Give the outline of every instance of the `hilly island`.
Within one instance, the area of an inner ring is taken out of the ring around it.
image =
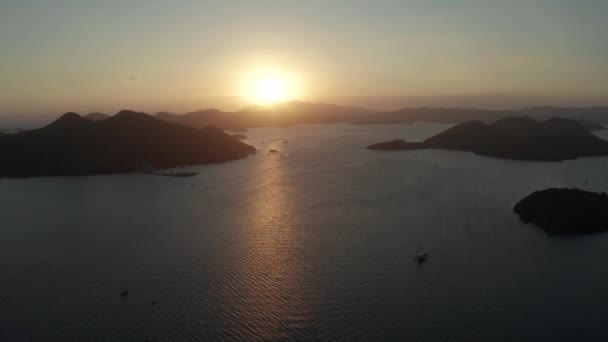
[[[373,150],[404,150],[439,149],[469,151],[479,155],[509,159],[539,161],[558,161],[583,157],[608,155],[608,142],[594,135],[580,122],[575,120],[556,117],[540,122],[528,117],[513,117],[499,120],[489,124],[479,121],[471,121],[459,124],[421,142],[408,142],[398,139],[371,145],[366,148]]]
[[[48,125],[41,128],[14,134],[0,134],[0,154],[4,157],[0,166],[0,177],[68,176],[140,172],[198,164],[219,163],[243,158],[255,152],[254,148],[234,138],[215,127],[209,126],[198,129],[165,122],[147,114],[124,110],[104,120],[92,120],[74,113],[67,113]]]

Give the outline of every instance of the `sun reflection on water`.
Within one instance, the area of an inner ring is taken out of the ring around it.
[[[294,187],[287,187],[283,159],[278,155],[260,155],[255,173],[251,175],[251,180],[254,184],[254,200],[248,201],[252,205],[245,209],[239,235],[235,240],[239,245],[236,251],[235,264],[230,270],[235,273],[230,277],[228,305],[229,314],[233,316],[232,322],[243,325],[233,331],[242,332],[245,339],[255,336],[264,340],[284,339],[304,334],[312,318],[305,299],[311,287],[306,285],[305,266],[298,240],[298,221],[295,205],[290,194]]]

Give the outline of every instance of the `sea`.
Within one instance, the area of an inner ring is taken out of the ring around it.
[[[228,163],[194,166],[178,171],[197,172],[197,176],[184,178],[136,174],[16,179],[0,179],[0,341],[593,341],[608,340],[608,234],[563,237],[551,236],[531,224],[522,223],[512,211],[517,201],[534,191],[552,187],[573,187],[591,191],[608,191],[608,158],[584,158],[557,163],[505,160],[446,150],[372,151],[366,145],[398,138],[417,142],[444,130],[452,125],[422,122],[409,125],[365,125],[337,124],[249,129],[245,142],[259,149],[255,155]],[[428,261],[419,265],[413,258],[420,253],[430,253]],[[608,140],[607,130],[595,133]]]

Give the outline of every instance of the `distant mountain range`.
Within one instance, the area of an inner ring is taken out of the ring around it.
[[[542,122],[537,121],[528,117],[514,117],[512,118],[500,119],[490,124],[479,121],[471,121],[459,124],[421,142],[408,142],[401,140],[396,140],[370,145],[367,149],[376,150],[402,150],[439,149],[469,151],[479,155],[510,159],[546,161],[559,161],[589,156],[608,156],[608,142],[594,135],[578,121],[570,119],[558,118],[551,118]]]
[[[511,117],[527,116],[539,120],[545,120],[552,117],[559,117],[568,118],[580,121],[591,130],[597,130],[605,128],[603,124],[608,124],[608,107],[576,107],[570,108],[545,106],[547,107],[532,107],[519,110],[495,110],[456,108],[435,108],[427,107],[405,108],[394,111],[382,112],[370,114],[353,122],[359,124],[396,124],[411,123],[419,121],[450,123],[458,123],[476,120],[487,122],[491,122],[500,119]]]
[[[199,128],[211,125],[225,130],[242,131],[252,127],[273,126],[290,126],[301,124],[349,123],[358,124],[407,124],[419,121],[446,123],[459,123],[476,120],[490,122],[509,117],[527,116],[539,120],[545,120],[551,117],[571,118],[579,121],[590,130],[597,130],[605,128],[604,124],[608,124],[608,106],[601,107],[553,107],[549,106],[524,108],[519,110],[495,110],[468,108],[445,108],[419,107],[403,108],[398,110],[378,112],[360,107],[337,105],[333,104],[292,101],[271,106],[252,106],[233,112],[228,112],[213,108],[180,114],[165,112],[160,112],[155,116],[159,119],[184,126]],[[84,116],[93,121],[99,121],[107,119],[110,115],[99,113],[90,113]]]
[[[122,111],[115,115],[98,121],[91,120],[74,113],[67,113],[45,127],[14,134],[0,134],[0,153],[2,160],[0,167],[0,177],[65,176],[149,171],[187,165],[224,162],[241,158],[255,152],[254,148],[234,138],[215,127],[206,127],[199,129],[177,125],[159,120],[147,114],[130,111]]]
[[[194,127],[201,127],[207,125],[213,125],[223,129],[238,131],[253,127],[268,126],[292,126],[298,124],[315,124],[349,122],[355,120],[364,114],[372,113],[372,111],[363,108],[320,103],[294,102],[296,101],[270,106],[252,106],[236,112],[225,112],[218,109],[208,109],[179,115],[165,112],[158,113],[157,117],[162,120]]]
[[[422,121],[448,123],[459,123],[474,120],[489,122],[508,117],[527,116],[540,120],[544,120],[556,116],[579,120],[588,128],[594,130],[606,128],[602,124],[608,124],[608,107],[588,107],[572,108],[550,107],[534,107],[517,110],[496,110],[453,108],[432,108],[428,107],[404,108],[395,111],[377,112],[364,108],[320,103],[294,102],[288,102],[277,106],[267,107],[251,107],[235,112],[226,112],[216,109],[208,109],[179,115],[163,112],[156,114],[159,119],[194,127],[201,127],[207,125],[213,125],[226,130],[243,130],[247,128],[265,126],[290,126],[298,124],[348,123],[361,124],[404,124]]]

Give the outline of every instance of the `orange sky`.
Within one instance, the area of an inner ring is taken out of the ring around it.
[[[84,112],[96,111],[113,112],[125,107],[153,112],[163,110],[180,112],[208,107],[233,109],[256,102],[241,92],[243,77],[260,68],[274,68],[299,77],[297,100],[354,102],[369,106],[386,107],[413,104],[443,105],[448,104],[474,106],[477,97],[481,106],[503,106],[552,101],[556,104],[597,104],[608,102],[608,21],[603,18],[608,9],[607,1],[519,1],[499,2],[478,0],[446,1],[263,1],[125,1],[111,0],[100,2],[58,0],[54,1],[5,1],[0,4],[0,38],[3,54],[0,64],[0,115],[63,112],[70,110]]]

